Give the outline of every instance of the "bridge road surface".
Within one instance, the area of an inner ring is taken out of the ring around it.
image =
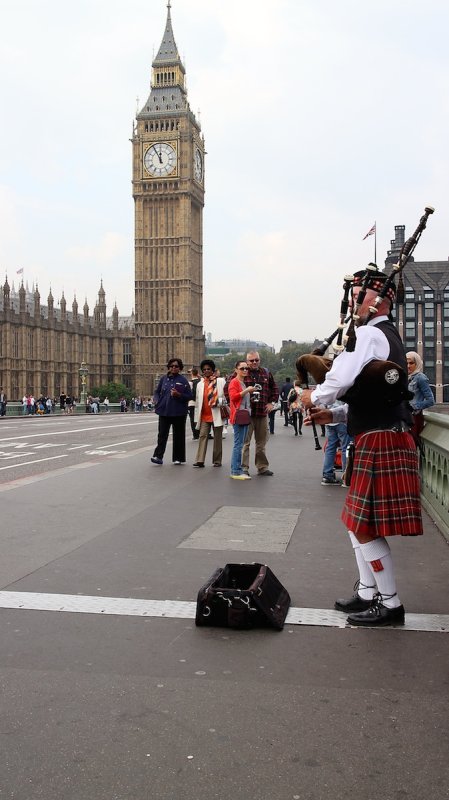
[[[449,797],[448,752],[448,676],[449,554],[447,544],[425,513],[425,536],[391,541],[400,596],[416,628],[375,630],[344,627],[345,616],[331,610],[336,596],[349,596],[356,577],[351,549],[339,517],[345,489],[320,486],[322,452],[315,451],[311,431],[298,438],[277,419],[275,433],[267,448],[274,476],[240,483],[228,479],[232,432],[224,442],[224,468],[213,470],[209,451],[206,470],[191,469],[197,445],[188,438],[186,466],[171,465],[170,441],[162,469],[148,464],[158,429],[155,416],[131,414],[0,420],[1,559],[0,564],[0,746],[0,800],[322,800],[442,800]],[[197,591],[216,566],[235,561],[267,562],[288,589],[298,614],[289,617],[283,631],[196,628],[192,617]]]

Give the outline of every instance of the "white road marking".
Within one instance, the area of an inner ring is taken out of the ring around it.
[[[23,592],[0,591],[0,608],[108,615],[195,619],[196,603],[192,602],[90,596]],[[285,625],[299,625],[348,628],[345,613],[327,609],[300,608],[290,607]],[[406,614],[406,624],[393,630],[440,632],[449,632],[449,615],[431,614],[411,614]]]
[[[57,456],[45,458],[27,462],[24,462],[20,464],[11,465],[3,467],[0,467],[0,470],[10,469],[33,464],[40,463],[52,460],[64,458],[69,457],[66,455],[57,455]]]
[[[115,447],[120,445],[124,445],[130,443],[137,442],[138,440],[139,439],[135,439],[131,440],[127,440],[127,441],[113,443],[109,445],[102,445],[103,450],[104,449],[112,447]]]
[[[13,459],[16,458],[21,458],[29,456],[34,455],[34,451],[27,452],[23,452],[22,450],[22,452],[15,454],[5,454],[1,453],[1,460]]]
[[[39,449],[61,447],[67,446],[66,443],[44,443],[42,444],[34,445],[35,450]]]
[[[92,426],[78,429],[66,429],[62,431],[52,431],[29,434],[25,436],[0,438],[0,443],[7,442],[14,440],[22,439],[37,438],[45,436],[55,436],[62,435],[66,436],[70,434],[84,432],[92,432]],[[133,427],[143,425],[151,425],[158,420],[148,420],[146,421],[137,421],[133,423],[122,423],[115,427]],[[95,431],[106,429],[111,430],[111,425],[99,425],[94,428]]]
[[[86,455],[95,455],[108,456],[112,456],[126,452],[127,451],[116,451],[116,452],[108,450],[98,449],[99,450],[94,450],[86,451]]]
[[[29,475],[24,477],[16,478],[0,485],[0,493],[14,490],[24,486],[50,479],[53,480],[57,477],[66,475],[71,472],[77,470],[97,467],[101,464],[100,460],[92,460],[92,461],[77,463],[56,469],[37,475]],[[109,454],[118,459],[128,459],[143,454],[148,455],[149,445],[143,447],[126,452],[123,454],[115,453]],[[154,446],[155,442],[152,442],[149,447]]]

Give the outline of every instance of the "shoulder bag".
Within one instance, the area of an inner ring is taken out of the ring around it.
[[[238,409],[235,415],[234,424],[243,425],[249,425],[251,420],[251,416],[248,409]]]

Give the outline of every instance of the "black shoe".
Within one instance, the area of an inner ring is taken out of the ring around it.
[[[268,469],[266,470],[257,474],[260,476],[273,476],[274,473],[270,470]]]
[[[405,611],[403,605],[393,608],[387,608],[382,602],[382,595],[377,593],[371,604],[370,608],[359,613],[355,613],[348,616],[347,620],[350,625],[357,626],[361,626],[374,627],[392,625],[404,625],[405,619]]]
[[[372,604],[372,600],[364,600],[357,593],[347,600],[343,599],[337,599],[334,604],[334,609],[348,613],[353,612],[360,612],[368,610]]]
[[[367,600],[361,598],[358,592],[359,588],[376,590],[376,585],[370,586],[361,583],[360,579],[357,579],[353,587],[354,595],[347,600],[343,599],[337,599],[334,604],[334,608],[347,613],[352,612],[359,612],[367,610],[372,605],[373,599]]]
[[[200,468],[204,468],[204,462],[196,462],[192,464],[193,467]]]

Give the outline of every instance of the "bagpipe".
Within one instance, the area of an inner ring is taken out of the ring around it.
[[[299,356],[295,363],[299,380],[308,389],[309,374],[317,385],[325,380],[327,372],[331,369],[333,361],[344,349],[348,352],[352,352],[356,345],[355,328],[367,323],[374,318],[386,297],[392,302],[395,295],[397,305],[402,304],[404,297],[402,273],[426,227],[428,218],[435,211],[430,205],[425,210],[414,233],[402,246],[397,263],[393,265],[389,276],[379,270],[375,264],[370,263],[364,271],[345,276],[338,327],[331,335],[324,339],[321,345],[310,353]],[[391,408],[410,398],[408,387],[408,377],[404,369],[393,361],[373,360],[364,367],[354,383],[340,399],[354,404],[361,403],[366,407],[381,402]],[[365,300],[367,292],[373,286],[378,293],[363,320],[359,312]],[[348,317],[349,297],[355,286],[359,289],[358,295],[352,304],[352,311]],[[324,356],[331,346],[334,352],[333,357]],[[397,290],[395,284],[397,275],[399,279]],[[349,325],[344,333],[347,322]]]

